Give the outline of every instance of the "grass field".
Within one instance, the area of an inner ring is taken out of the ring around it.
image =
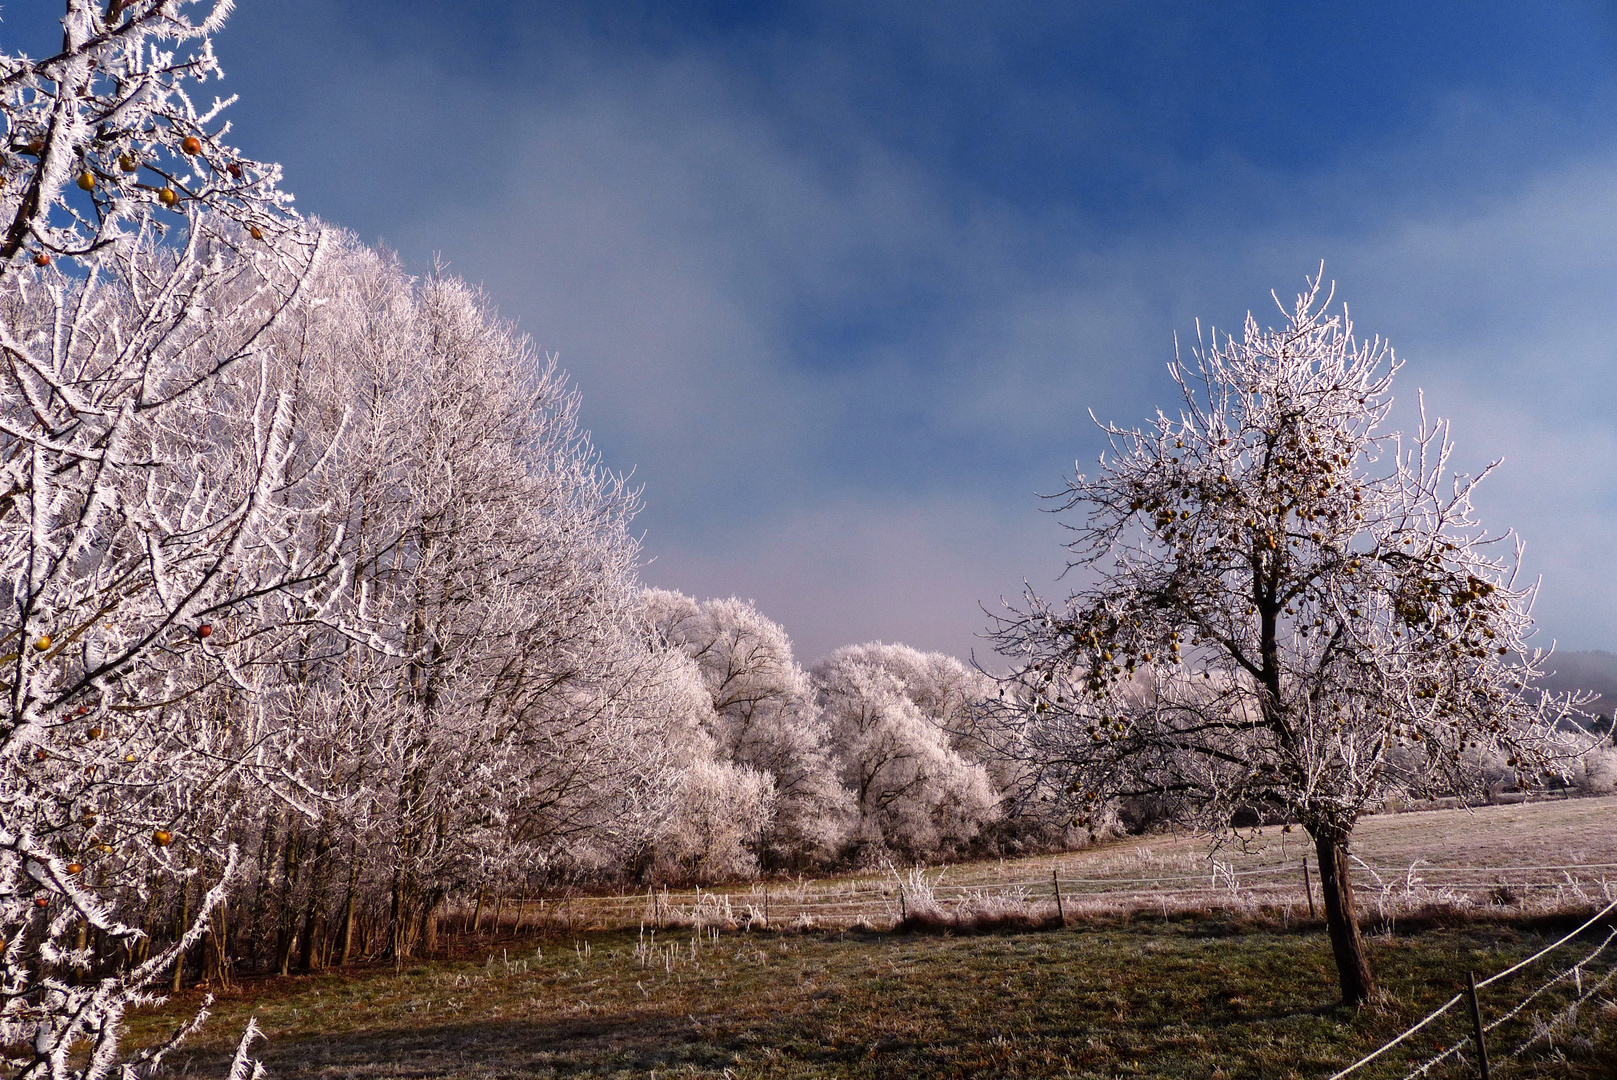
[[[259,1052],[274,1076],[289,1077],[727,1076],[1326,1077],[1451,997],[1472,969],[1480,979],[1532,953],[1570,928],[1567,920],[1495,907],[1432,922],[1406,921],[1371,936],[1370,949],[1388,999],[1375,1009],[1338,1007],[1328,944],[1320,924],[1271,906],[1261,910],[1121,914],[1077,920],[1071,927],[976,936],[929,936],[871,931],[751,932],[688,929],[474,939],[461,944],[474,958],[418,964],[404,970],[355,968],[290,979],[253,980],[215,1005],[214,1018],[184,1062],[195,1073],[219,1073],[246,1018],[254,1014],[269,1038]],[[1406,865],[1416,859],[1509,865],[1617,862],[1613,799],[1410,815],[1366,820],[1358,844],[1371,864]],[[1578,981],[1550,991],[1494,1035],[1495,1077],[1617,1077],[1617,986],[1595,992],[1572,1025],[1513,1061],[1508,1054],[1576,990],[1587,991],[1614,965],[1609,950]],[[1469,1030],[1466,1011],[1457,1008],[1360,1076],[1395,1077]],[[1495,1017],[1602,940],[1589,934],[1482,997],[1485,1017]],[[1164,839],[1062,857],[1062,873],[1134,860],[1206,856],[1186,840]],[[136,1041],[145,1041],[197,1003],[194,992],[131,1024]],[[964,880],[1016,879],[1049,864],[990,863],[950,871]],[[1435,1076],[1474,1076],[1468,1067]]]
[[[1367,908],[1388,919],[1435,902],[1485,904],[1502,891],[1518,897],[1526,910],[1554,910],[1603,897],[1608,881],[1617,883],[1617,797],[1373,816],[1362,820],[1354,841],[1361,897]],[[1264,906],[1308,911],[1301,861],[1312,858],[1312,845],[1301,831],[1272,828],[1233,839],[1211,852],[1206,838],[1172,834],[1116,841],[1080,851],[1044,857],[985,861],[929,870],[924,884],[944,906],[1003,901],[1055,917],[1053,875],[1060,877],[1067,914],[1082,916],[1152,909],[1161,914],[1218,907],[1236,913]],[[812,880],[754,882],[728,888],[566,898],[526,904],[522,925],[542,923],[567,932],[655,925],[760,925],[765,911],[774,926],[829,928],[888,925],[900,915],[902,891],[913,901],[914,889],[901,890],[899,877],[887,870]],[[516,923],[514,902],[504,908],[508,921]]]

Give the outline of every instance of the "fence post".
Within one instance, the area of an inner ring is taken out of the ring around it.
[[[1309,872],[1307,859],[1305,856],[1302,861],[1302,868],[1310,915],[1311,920],[1316,917],[1316,911],[1312,891],[1311,880]]]
[[[901,911],[901,924],[907,921],[907,911],[904,885],[899,884]]]
[[[1052,880],[1059,918],[1062,926],[1065,927],[1064,907],[1060,890],[1057,870],[1053,865],[1052,870]]]
[[[766,885],[763,893],[765,921],[765,929],[772,929],[772,925],[770,919],[770,915],[769,892]]]
[[[1474,1036],[1477,1047],[1480,1076],[1481,1080],[1490,1080],[1490,1070],[1484,1038],[1484,1030],[1477,997],[1474,971],[1468,971],[1468,995],[1471,1015],[1474,1028]]]

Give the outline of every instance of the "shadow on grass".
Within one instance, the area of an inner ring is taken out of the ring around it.
[[[692,1067],[720,1071],[736,1063],[734,1039],[701,1022],[657,1016],[630,1018],[620,1015],[600,1020],[484,1021],[415,1028],[399,1028],[302,1038],[283,1036],[254,1048],[270,1076],[278,1078],[470,1078],[475,1077],[577,1075]],[[230,1054],[198,1051],[175,1060],[181,1071],[197,1077],[223,1077],[229,1072]]]
[[[1014,934],[1059,929],[1064,925],[1055,913],[1041,916],[1018,913],[964,913],[923,912],[909,914],[885,933],[929,935],[951,934],[964,936],[998,934]]]

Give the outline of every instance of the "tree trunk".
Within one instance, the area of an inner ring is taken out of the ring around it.
[[[77,921],[74,950],[81,956],[88,955],[90,940],[90,930],[88,922],[82,918]],[[94,968],[83,969],[70,965],[68,973],[68,981],[73,985],[80,985],[88,980],[86,976]]]
[[[231,989],[233,984],[233,966],[229,954],[229,918],[230,909],[228,903],[221,903],[210,916],[208,933],[204,941],[204,955],[203,968],[204,978],[214,983],[222,990]]]
[[[179,907],[175,927],[175,941],[181,940],[189,926],[189,908],[190,878],[181,879]],[[186,950],[180,950],[177,955],[171,981],[171,991],[177,994],[184,988],[184,981],[187,959]]]
[[[396,810],[396,842],[389,914],[387,957],[399,963],[408,955],[414,899],[419,885],[415,878],[416,837],[408,812],[415,805],[420,793],[421,779],[418,771],[414,776],[414,788],[408,778],[400,782]]]
[[[420,927],[417,937],[420,944],[422,957],[430,959],[437,949],[439,924],[438,910],[442,899],[442,893],[434,891],[426,898],[423,904]]]
[[[1364,943],[1357,921],[1352,886],[1349,873],[1346,837],[1323,830],[1314,836],[1329,934],[1340,981],[1343,1003],[1351,1005],[1366,1004],[1376,993],[1375,980],[1367,959]]]
[[[318,955],[316,951],[317,932],[323,929],[321,916],[325,908],[330,870],[330,854],[333,848],[330,823],[324,823],[318,835],[314,850],[309,893],[305,906],[298,959],[298,970],[307,972],[314,970],[318,963]]]
[[[282,977],[290,974],[290,964],[298,930],[296,894],[300,876],[303,839],[300,819],[295,815],[290,819],[286,844],[283,850],[283,885],[280,902],[275,962],[275,968]]]
[[[408,951],[409,929],[408,925],[411,907],[406,873],[401,855],[394,872],[389,910],[386,957],[400,963]]]
[[[345,966],[350,963],[354,946],[357,891],[360,868],[360,862],[357,842],[352,852],[343,911],[343,919],[338,963]]]

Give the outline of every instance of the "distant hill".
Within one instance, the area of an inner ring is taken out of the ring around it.
[[[1591,712],[1609,717],[1617,707],[1617,654],[1605,651],[1584,651],[1580,652],[1557,652],[1551,657],[1548,666],[1555,672],[1537,683],[1545,689],[1558,692],[1575,690],[1590,691],[1600,694],[1600,698],[1588,706]]]

